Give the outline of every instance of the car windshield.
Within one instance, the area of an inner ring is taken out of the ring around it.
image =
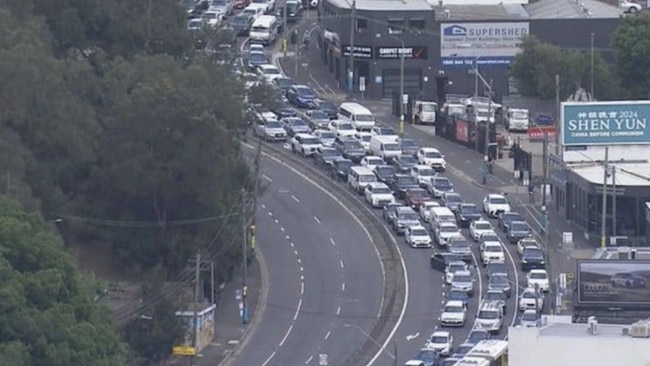
[[[251,3],[262,4],[267,4],[267,0],[252,0]]]
[[[417,145],[413,140],[407,139],[402,139],[400,143],[403,148],[406,147],[417,147]]]
[[[434,183],[435,187],[440,188],[447,188],[451,187],[451,184],[448,179],[444,178],[436,178],[434,181]]]
[[[527,111],[515,111],[511,112],[511,118],[516,119],[527,119],[529,118],[528,113]]]
[[[506,299],[506,295],[501,291],[488,291],[485,296],[485,299],[488,300],[504,300]]]
[[[481,239],[484,243],[487,242],[498,242],[500,241],[499,236],[492,232],[489,233],[481,235]]]
[[[399,144],[397,143],[387,143],[383,144],[384,151],[401,151],[401,148]]]
[[[335,156],[339,156],[339,152],[335,149],[324,149],[321,151],[321,155],[328,157]]]
[[[467,269],[465,264],[463,263],[453,263],[448,266],[448,271],[452,273],[454,273],[458,271],[463,271]]]
[[[488,310],[481,310],[480,312],[479,310],[478,318],[483,319],[498,319],[498,314],[496,311]]]
[[[444,310],[445,312],[454,313],[462,313],[464,310],[462,306],[452,305],[447,305]]]
[[[396,135],[395,131],[391,128],[379,128],[378,131],[379,134],[382,135]]]
[[[417,164],[417,160],[412,156],[408,155],[401,155],[399,158],[400,163],[406,165],[410,164],[412,165]]]
[[[280,75],[281,73],[278,68],[273,67],[269,67],[267,68],[263,68],[262,71],[264,74],[269,75]]]
[[[384,163],[383,159],[376,157],[368,157],[365,159],[367,165],[380,165],[384,164]]]
[[[440,232],[447,233],[459,232],[458,231],[458,229],[456,227],[452,226],[441,226],[440,228]]]
[[[207,20],[213,19],[217,19],[218,17],[217,13],[213,12],[205,12],[202,17]]]
[[[400,215],[400,219],[402,220],[415,221],[419,220],[418,215],[414,213],[404,213]]]
[[[248,82],[253,82],[258,81],[258,79],[257,75],[251,73],[247,73],[243,75],[244,80]]]
[[[471,249],[471,248],[470,244],[464,241],[456,241],[451,243],[452,249],[457,250],[466,250]]]
[[[322,110],[330,110],[328,111],[336,110],[336,106],[333,104],[327,101],[322,101],[322,100],[318,102],[318,108]]]
[[[419,176],[426,177],[434,176],[435,175],[435,171],[433,169],[425,168],[421,168],[417,171]]]
[[[479,213],[478,207],[476,205],[472,204],[466,204],[468,205],[463,205],[461,206],[461,210],[462,212],[467,214],[472,213]]]
[[[448,297],[449,300],[457,300],[464,301],[468,299],[468,295],[465,291],[461,290],[452,290],[454,291],[450,291]]]
[[[308,87],[298,87],[296,88],[295,88],[297,93],[299,96],[310,97],[315,97],[316,95],[312,89]]]
[[[261,52],[254,52],[249,55],[249,61],[252,62],[258,62],[260,63],[269,61],[267,55]]]
[[[280,122],[274,121],[270,121],[266,123],[266,127],[269,128],[282,128],[282,126]]]
[[[507,277],[503,276],[494,276],[490,277],[490,282],[491,284],[502,285],[506,285],[508,284],[508,280]]]
[[[247,15],[243,15],[245,16],[236,16],[232,19],[232,23],[235,24],[241,24],[243,25],[248,24],[249,20],[249,16]]]
[[[358,114],[356,115],[355,116],[355,120],[359,122],[374,122],[375,118],[371,115],[362,114]]]
[[[493,197],[495,198],[491,198],[490,201],[491,204],[507,204],[507,200],[505,198],[497,197]]]
[[[372,190],[373,194],[390,194],[392,193],[390,189],[386,187],[376,187]],[[419,235],[421,234],[416,234],[420,231],[413,231],[414,235]]]
[[[400,185],[418,185],[418,183],[415,177],[409,176],[401,176],[397,178],[397,180]]]
[[[516,221],[524,221],[522,217],[517,213],[507,213],[503,215],[505,216],[504,217],[503,221],[509,222]]]
[[[189,27],[192,28],[198,28],[202,26],[203,24],[202,20],[198,19],[194,19],[189,22]]]
[[[437,159],[442,158],[442,154],[440,152],[436,151],[429,151],[424,154],[425,158],[432,158]]]
[[[303,144],[308,145],[316,145],[320,143],[318,139],[316,138],[303,138],[302,141]]]
[[[441,336],[433,336],[432,338],[431,336],[430,342],[436,344],[444,344],[448,342],[448,341],[447,337]]]
[[[364,183],[375,182],[377,181],[376,176],[373,174],[365,174],[359,176],[359,181]]]
[[[395,172],[395,168],[391,166],[385,165],[381,166],[377,166],[375,169],[376,174],[380,176],[385,177],[393,176]]]
[[[527,321],[537,321],[537,314],[536,316],[535,312],[530,312],[526,311],[528,312],[524,312],[522,316],[522,320]]]
[[[437,357],[437,354],[435,350],[421,350],[416,354],[415,359],[431,362],[434,364]]]
[[[293,127],[304,127],[308,125],[303,121],[304,120],[299,119],[293,119],[289,121],[289,124]]]
[[[425,112],[435,112],[436,110],[436,105],[431,103],[423,103],[422,105],[421,103],[422,111]]]
[[[329,120],[329,118],[327,114],[325,112],[317,110],[315,110],[311,112],[310,117],[313,119]]]
[[[298,7],[298,3],[292,2],[287,2],[286,5],[288,11],[295,11]]]
[[[462,202],[462,197],[461,199],[460,195],[448,195],[445,200],[450,203],[458,203]]]
[[[488,335],[487,331],[475,330],[469,333],[467,340],[470,343],[476,344],[480,341],[488,339]]]
[[[416,189],[410,191],[410,196],[413,198],[428,198],[428,192],[424,190]]]
[[[487,266],[487,271],[491,273],[507,273],[507,268],[505,264],[506,263],[496,262],[489,262]]]
[[[453,281],[456,282],[465,283],[473,281],[471,275],[459,274],[455,274],[453,278]]]
[[[275,81],[276,85],[277,85],[281,88],[287,88],[293,85],[295,85],[295,81],[292,80],[294,79],[286,78],[277,78]]]
[[[242,14],[252,15],[256,15],[258,13],[256,8],[247,8],[242,11]]]
[[[524,222],[512,222],[511,227],[512,230],[515,231],[529,231],[528,225]]]
[[[372,137],[371,135],[362,135],[358,136],[358,139],[364,142],[370,142],[370,141]]]
[[[500,245],[488,245],[486,246],[485,247],[485,251],[488,252],[494,253],[497,252],[502,252],[502,249]]]
[[[526,247],[524,250],[524,255],[527,257],[537,258],[541,258],[543,257],[543,253],[541,250],[541,249],[533,247]]]
[[[319,135],[321,139],[335,139],[336,135],[334,133],[330,132],[322,131],[324,132],[320,132]]]
[[[543,280],[547,279],[547,274],[544,272],[531,272],[530,274],[530,278],[533,279],[539,279]]]
[[[353,140],[349,140],[344,143],[344,146],[346,150],[363,149],[363,146],[357,141]]]
[[[338,165],[339,170],[349,170],[353,164],[351,161],[340,161],[339,160]]]
[[[337,125],[337,129],[340,130],[344,130],[342,131],[349,130],[354,130],[354,128],[352,124],[348,123],[340,123]]]
[[[532,299],[536,298],[537,297],[535,293],[531,291],[525,291],[522,295],[523,298]]]
[[[427,230],[422,228],[417,228],[419,229],[414,229],[411,231],[411,235],[416,236],[427,236],[429,235]],[[385,193],[389,193],[391,191],[389,191]]]
[[[486,222],[482,222],[480,223],[476,223],[475,226],[475,230],[492,230],[492,226],[490,223]]]

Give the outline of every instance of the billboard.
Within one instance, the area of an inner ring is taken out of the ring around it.
[[[562,104],[561,113],[561,141],[564,146],[622,145],[650,145],[650,130],[647,129],[650,118],[650,101],[617,101],[615,102],[567,102]]]
[[[650,306],[650,288],[648,284],[650,277],[650,261],[640,260],[582,260],[577,263],[577,271],[578,291],[577,302],[581,305],[593,305],[613,307],[636,306]]]
[[[475,67],[484,68],[508,68],[520,50],[521,39],[529,34],[529,22],[497,22],[495,23],[440,23],[440,69],[470,69]]]

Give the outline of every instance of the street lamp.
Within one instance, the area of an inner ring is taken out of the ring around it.
[[[404,115],[407,101],[406,101],[404,93],[404,78],[405,56],[405,45],[404,40],[389,33],[390,37],[396,40],[401,43],[401,48],[399,52],[398,52],[400,60],[400,110],[400,115],[399,130],[400,138],[404,133],[404,121],[405,117]]]
[[[373,343],[382,351],[385,351],[388,356],[392,359],[396,361],[396,356],[385,349],[385,347],[381,345],[381,343],[374,338],[360,327],[356,325],[352,324],[344,323],[343,326],[347,328],[353,328],[357,330]]]
[[[595,100],[594,95],[594,41],[595,33],[591,32],[593,33],[590,33],[590,84],[591,100]]]

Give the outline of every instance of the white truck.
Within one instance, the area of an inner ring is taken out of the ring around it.
[[[438,109],[437,103],[429,101],[421,101],[417,100],[413,105],[412,110],[412,116],[414,124],[435,124],[436,120],[436,116]]]
[[[505,130],[512,131],[527,132],[529,128],[530,124],[530,115],[528,109],[521,109],[511,108],[507,110],[505,118]]]

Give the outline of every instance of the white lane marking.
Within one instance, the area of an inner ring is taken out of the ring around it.
[[[406,340],[409,341],[410,341],[417,338],[417,336],[418,338],[420,334],[418,331],[417,333],[408,335],[406,336]]]
[[[273,215],[273,213],[269,211],[268,214],[268,215],[272,217]]]
[[[341,287],[341,292],[345,292],[346,286],[345,282],[342,282]]]
[[[279,344],[278,347],[282,347],[288,338],[288,337],[293,329],[294,325],[294,323],[292,322],[287,331],[287,332],[284,337]],[[295,318],[294,319],[295,321]]]
[[[274,220],[276,224],[279,224],[279,221],[280,220],[276,219]]]
[[[340,315],[341,309],[340,305],[337,309],[336,315],[338,315],[336,316]]]
[[[303,281],[304,281],[304,275],[301,275],[300,280]]]
[[[343,268],[344,268],[344,264],[343,260],[340,260],[340,267]]]
[[[303,282],[301,282],[301,297],[304,294],[305,290],[305,283]]]
[[[301,266],[299,270],[301,271],[299,272],[303,272],[304,271],[304,267]]]
[[[334,247],[336,244],[336,242],[331,238],[330,237],[330,241]]]
[[[326,334],[324,339],[327,340],[331,334],[331,331],[328,331],[327,334]]]
[[[318,217],[314,216],[314,220],[319,224],[321,224],[321,222]]]
[[[270,177],[265,174],[262,174],[262,177],[268,181],[271,182],[273,181]]]
[[[262,365],[263,366],[267,366],[269,362],[273,359],[276,354],[276,351],[274,351],[266,360]]]
[[[291,195],[291,198],[298,203],[300,203],[300,201],[295,195]]]
[[[261,207],[264,209],[266,209],[266,205],[265,204],[261,204]]]
[[[290,242],[290,246],[293,248],[295,245],[293,242]]]
[[[290,236],[288,235],[286,235],[286,239],[289,240],[290,240]]]
[[[294,250],[294,255],[298,256],[296,255],[298,255],[298,251],[296,250]]]
[[[313,359],[314,357],[313,355],[309,357],[305,362],[305,364],[309,364]]]
[[[284,227],[280,227],[280,229],[283,233],[285,230],[285,228]]]
[[[519,301],[519,285],[520,287],[518,269],[513,257],[509,250],[506,249],[505,251],[512,266],[514,271],[515,282],[515,306],[519,305],[516,302]],[[517,318],[516,314],[513,318],[510,326],[513,327],[517,319]]]
[[[299,264],[303,263],[302,262],[301,258],[297,258],[298,265]],[[302,272],[303,268],[302,266],[300,270],[301,270]]]

